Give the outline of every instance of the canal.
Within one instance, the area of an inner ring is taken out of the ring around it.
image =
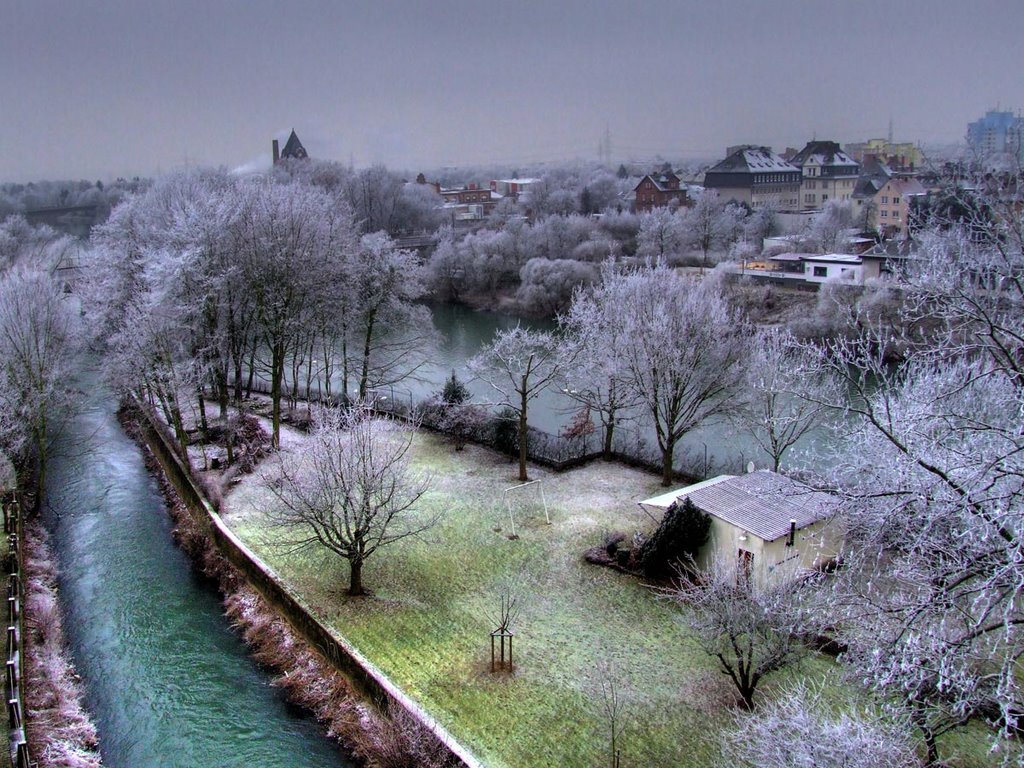
[[[116,402],[94,369],[81,374],[82,402],[58,442],[48,478],[46,516],[60,568],[60,585],[66,628],[75,664],[85,684],[88,706],[99,728],[104,764],[113,768],[232,766],[253,768],[350,766],[313,721],[287,704],[264,671],[249,658],[242,642],[229,626],[213,584],[195,575],[186,556],[174,545],[168,514],[159,488],[145,468],[140,450],[124,433],[115,417]]]

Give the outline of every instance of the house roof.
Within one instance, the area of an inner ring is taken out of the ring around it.
[[[766,541],[773,541],[789,534],[791,521],[795,521],[798,530],[835,515],[836,505],[834,498],[824,493],[811,489],[784,475],[762,470],[738,476],[724,475],[640,502],[644,506],[665,509],[674,501],[690,498],[694,505],[709,514],[746,531]]]
[[[888,184],[890,188],[891,192],[905,196],[926,195],[926,191],[922,184],[916,178],[904,177],[897,177],[889,180]]]
[[[309,158],[305,149],[294,130],[293,129],[280,155],[281,158],[302,159]]]
[[[738,149],[730,154],[723,160],[708,170],[706,173],[744,173],[785,172],[798,173],[799,169],[776,155],[767,147],[755,147],[751,146]]]
[[[665,186],[672,182],[679,184],[680,180],[677,175],[670,171],[666,173],[660,172],[645,175],[634,188],[634,193],[646,179],[650,179],[655,185],[658,190],[664,192],[679,192],[680,189]]]
[[[854,172],[860,165],[843,151],[837,142],[829,141],[811,141],[789,161],[794,165],[801,167],[806,164],[811,163],[822,166],[845,167]]]
[[[832,253],[819,255],[811,254],[803,255],[802,260],[806,261],[821,262],[836,263],[859,264],[863,262],[859,255]]]

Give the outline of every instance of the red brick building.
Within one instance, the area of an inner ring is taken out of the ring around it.
[[[650,174],[644,176],[634,190],[635,196],[635,211],[640,212],[645,212],[657,207],[664,207],[674,204],[685,206],[689,204],[686,189],[680,187],[680,178],[670,171]]]

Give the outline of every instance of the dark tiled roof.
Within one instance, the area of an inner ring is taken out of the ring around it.
[[[811,157],[818,156],[821,165],[846,166],[856,167],[858,164],[843,151],[837,142],[829,141],[811,141],[789,161],[794,165],[802,167]]]
[[[298,138],[294,130],[292,130],[290,135],[280,156],[283,159],[287,158],[294,159],[304,159],[309,157],[304,147]]]

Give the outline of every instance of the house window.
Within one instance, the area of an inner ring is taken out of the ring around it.
[[[827,194],[823,194],[822,197],[822,201],[823,203],[827,201],[828,200],[828,196]]]
[[[888,210],[881,210],[880,214],[882,218],[887,218],[888,216]]]
[[[882,196],[881,201],[882,204],[888,204],[889,200],[888,196]]]
[[[892,201],[893,203],[898,205],[900,203],[900,199],[898,196],[894,196]]]
[[[820,277],[824,278],[827,277],[827,267],[823,266],[813,266],[813,277]]]

